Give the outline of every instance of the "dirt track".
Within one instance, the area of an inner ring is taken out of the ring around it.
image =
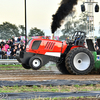
[[[0,80],[4,81],[5,80],[13,81],[18,80],[31,80],[29,81],[34,80],[42,81],[45,80],[54,80],[52,79],[56,80],[55,79],[59,80],[57,79],[62,80],[100,80],[100,75],[64,75],[62,74],[58,71],[40,71],[26,70],[9,70],[11,71],[7,70],[9,71],[0,71]]]

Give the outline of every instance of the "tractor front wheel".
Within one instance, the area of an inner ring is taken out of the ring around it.
[[[66,67],[68,71],[72,74],[82,75],[83,74],[88,74],[90,71],[91,73],[91,71],[94,67],[94,58],[91,52],[87,49],[82,47],[78,47],[78,48],[73,49],[67,54],[65,62]]]
[[[33,70],[37,70],[41,68],[43,63],[42,59],[39,57],[35,56],[33,57],[29,60],[29,64],[30,66]]]

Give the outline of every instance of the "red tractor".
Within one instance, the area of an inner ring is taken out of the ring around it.
[[[90,51],[84,46],[84,41],[86,36],[85,32],[80,31],[76,31],[73,37],[74,40],[72,41],[63,41],[65,42],[55,40],[45,39],[32,39],[27,43],[26,50],[24,51],[17,51],[16,57],[17,55],[17,59],[21,64],[22,62],[22,66],[26,69],[30,69],[37,70],[39,69],[50,61],[51,61],[55,62],[58,69],[61,73],[66,74],[88,74],[93,69],[94,65],[94,57]]]

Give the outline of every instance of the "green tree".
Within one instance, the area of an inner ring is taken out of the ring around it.
[[[77,23],[77,25],[76,29],[79,30],[86,32],[87,32],[88,24],[89,26],[89,21],[87,21],[88,14],[89,13],[85,12],[80,14],[78,22],[80,23]],[[91,29],[91,31],[92,31],[92,30]]]
[[[29,36],[44,36],[45,33],[41,30],[36,28],[35,26],[35,28],[31,28],[29,34]]]
[[[59,40],[66,40],[66,38],[70,37],[66,35],[63,35],[59,37]]]
[[[17,38],[20,34],[19,33],[18,27],[14,24],[12,24],[8,22],[3,22],[3,24],[0,24],[0,38],[3,39],[7,39],[12,37],[12,35],[16,36]]]
[[[63,35],[70,35],[74,30],[74,28],[72,24],[73,24],[70,20],[65,24],[65,28],[63,29],[62,30]]]
[[[20,34],[21,36],[25,36],[25,29],[24,25],[19,25]]]
[[[73,33],[75,30],[74,24],[78,23],[74,21],[73,21],[76,17],[77,16],[73,16],[73,17],[69,19],[68,17],[67,19],[68,21],[66,23],[64,29],[61,30],[64,36],[67,35],[65,36],[71,37]],[[69,17],[71,17],[70,15]]]
[[[74,30],[73,24],[74,26],[73,21],[76,17],[75,15],[74,17],[75,11],[74,9],[67,17],[66,21],[67,19],[67,21],[65,25],[65,28],[63,29],[62,30],[63,35],[69,37],[70,37],[70,34],[71,36]]]
[[[64,35],[72,36],[74,31],[83,31],[87,33],[88,35],[87,30],[88,26],[89,28],[89,21],[87,21],[87,16],[88,16],[87,12],[83,12],[85,13],[81,13],[78,19],[77,18],[76,16],[73,16],[72,15],[72,20],[68,20],[65,25],[64,29],[62,29],[63,36]],[[94,29],[93,25],[92,24],[90,29],[92,29],[88,31],[93,31]],[[70,17],[71,17],[71,16],[67,16]]]

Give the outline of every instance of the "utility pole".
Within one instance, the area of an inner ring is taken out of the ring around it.
[[[26,4],[26,0],[24,1],[25,3],[25,48],[26,50],[27,38],[27,12],[26,7],[27,9]]]

